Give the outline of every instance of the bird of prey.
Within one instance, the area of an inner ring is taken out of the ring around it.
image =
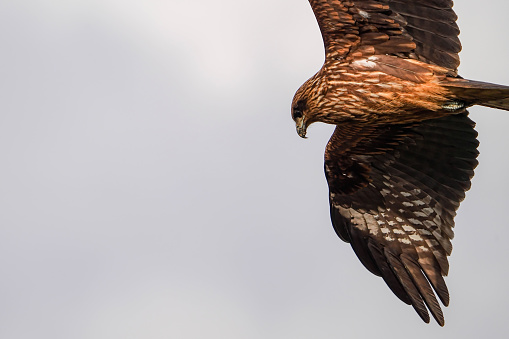
[[[429,310],[439,325],[444,326],[444,318],[437,296],[446,307],[449,302],[449,293],[443,277],[447,275],[449,266],[447,257],[451,254],[455,212],[470,186],[478,156],[475,124],[468,116],[467,108],[475,104],[509,111],[509,87],[464,79],[458,75],[460,43],[458,37],[459,31],[451,0],[309,0],[323,37],[326,58],[323,67],[297,90],[292,103],[292,114],[299,136],[305,137],[307,127],[316,121],[337,125],[325,149],[325,173],[328,182],[331,220],[337,235],[350,244],[363,265],[372,273],[381,277],[398,298],[413,307],[425,322],[430,322]]]

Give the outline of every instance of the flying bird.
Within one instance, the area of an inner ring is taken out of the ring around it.
[[[468,116],[467,108],[475,104],[509,111],[509,87],[464,79],[457,72],[461,47],[452,0],[309,0],[322,34],[325,50],[325,62],[321,69],[298,89],[292,103],[292,115],[299,136],[305,138],[308,126],[316,121],[337,125],[325,149],[325,174],[328,182],[331,220],[335,231],[342,240],[349,243],[362,263],[370,272],[381,277],[397,297],[414,308],[423,320],[429,324],[431,314],[440,326],[444,326],[444,318],[438,298],[445,307],[449,302],[449,293],[444,279],[449,269],[448,257],[452,250],[454,219],[457,210],[471,184],[477,162],[477,134],[474,123]]]

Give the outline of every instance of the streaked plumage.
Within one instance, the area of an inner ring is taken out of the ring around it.
[[[292,114],[299,135],[305,137],[307,127],[316,121],[337,125],[325,151],[325,173],[329,185],[331,218],[335,231],[342,240],[349,242],[360,260],[369,271],[383,278],[392,291],[404,302],[411,305],[426,323],[430,320],[428,310],[441,326],[445,322],[437,297],[446,307],[449,302],[449,293],[443,277],[449,272],[447,256],[451,254],[455,213],[467,191],[477,163],[477,134],[465,108],[477,104],[509,111],[509,87],[462,79],[457,72],[461,47],[458,37],[459,32],[451,0],[309,0],[323,35],[326,57],[323,67],[296,92],[292,105]]]

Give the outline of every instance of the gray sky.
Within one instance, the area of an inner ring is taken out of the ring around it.
[[[448,285],[451,293],[451,306],[445,309],[446,327],[423,324],[412,308],[400,302],[379,278],[370,274],[358,261],[349,245],[338,239],[330,225],[327,188],[323,172],[323,151],[333,127],[316,124],[309,129],[307,141],[298,137],[289,113],[293,92],[320,68],[323,60],[322,40],[307,0],[211,1],[9,0],[0,3],[1,58],[0,173],[0,337],[8,339],[214,338],[362,338],[372,337],[413,338],[494,338],[508,332],[509,299],[507,202],[508,180],[509,113],[477,107],[470,110],[478,126],[481,156],[472,188],[459,211]],[[506,15],[509,11],[508,2],[463,0],[456,3],[463,45],[461,74],[467,78],[509,85]]]

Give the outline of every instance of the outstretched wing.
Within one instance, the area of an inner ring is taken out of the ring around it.
[[[369,271],[383,278],[392,291],[404,302],[412,305],[424,321],[429,322],[429,315],[426,306],[440,325],[445,323],[435,292],[446,307],[449,301],[448,291],[443,278],[448,272],[448,257],[452,250],[451,240],[453,236],[454,217],[459,204],[464,198],[477,164],[477,134],[466,110],[464,113],[407,125],[365,126],[347,123],[337,127],[326,148],[325,157],[325,171],[330,191],[330,201],[331,217],[334,228],[340,238],[350,243],[357,256]]]
[[[446,68],[454,75],[459,64],[458,52],[462,49],[458,38],[459,30],[455,22],[457,17],[452,9],[453,1],[447,0],[309,0],[321,30],[326,50],[326,60],[339,60],[349,57],[368,57],[372,55],[389,54],[419,60]]]

